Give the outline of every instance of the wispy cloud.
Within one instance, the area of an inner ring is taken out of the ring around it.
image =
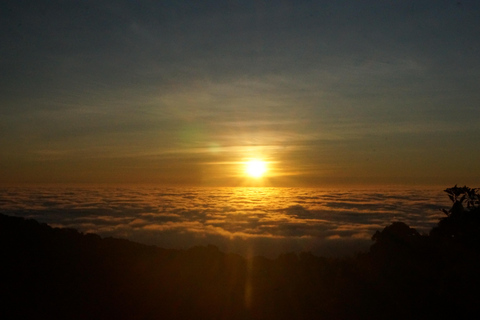
[[[3,44],[0,105],[0,175],[6,182],[146,182],[199,184],[216,181],[221,186],[232,174],[218,165],[214,171],[210,163],[232,161],[258,154],[286,165],[276,167],[276,176],[297,177],[296,184],[323,184],[321,177],[376,183],[403,180],[433,182],[443,170],[447,180],[470,177],[465,167],[474,166],[479,153],[469,143],[478,135],[479,105],[479,5],[474,1],[413,1],[367,3],[352,0],[336,1],[229,2],[165,1],[142,3],[123,1],[73,2],[60,5],[50,1],[9,1],[2,5],[0,39]],[[287,180],[272,180],[279,185],[288,185]],[[460,155],[464,166],[455,165]]]

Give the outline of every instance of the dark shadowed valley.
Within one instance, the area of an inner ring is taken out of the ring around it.
[[[221,252],[216,246],[200,246],[185,250],[164,249],[115,238],[102,238],[93,234],[84,234],[72,229],[58,229],[32,220],[0,215],[0,243],[2,262],[0,266],[3,302],[0,316],[4,319],[406,319],[430,319],[448,316],[459,319],[478,313],[480,252],[480,213],[477,189],[455,187],[446,190],[453,204],[452,209],[444,211],[446,215],[428,234],[421,234],[402,222],[396,222],[375,233],[369,251],[349,258],[326,258],[307,253],[285,253],[274,259],[260,257],[246,258],[239,255]]]

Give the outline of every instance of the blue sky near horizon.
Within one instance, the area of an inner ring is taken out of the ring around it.
[[[480,132],[480,2],[470,1],[232,1],[41,1],[3,1],[0,5],[0,69],[0,175],[4,183],[156,183],[164,185],[226,185],[309,186],[335,184],[478,184],[480,151],[475,144]],[[269,163],[268,175],[261,181],[252,181],[243,174],[242,163],[251,158],[261,158]]]

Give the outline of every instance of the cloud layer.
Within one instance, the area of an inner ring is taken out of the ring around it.
[[[418,189],[401,189],[372,192],[372,190],[328,191],[318,189],[284,188],[144,188],[4,188],[0,190],[0,211],[7,214],[33,218],[54,226],[75,228],[83,232],[97,233],[103,236],[120,237],[168,248],[185,248],[197,245],[215,244],[223,250],[249,255],[261,254],[271,256],[288,251],[310,251],[324,255],[349,254],[359,250],[366,250],[371,243],[372,234],[394,221],[402,221],[422,232],[427,232],[444,215],[438,209],[448,207],[448,200],[438,190]]]

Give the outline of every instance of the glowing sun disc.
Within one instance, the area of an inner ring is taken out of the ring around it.
[[[259,178],[262,177],[267,170],[265,162],[260,160],[251,160],[246,163],[246,173],[250,176],[255,178]]]

